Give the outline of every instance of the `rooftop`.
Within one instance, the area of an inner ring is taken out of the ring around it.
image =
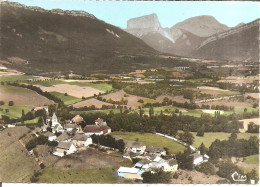
[[[125,141],[125,147],[139,147],[144,146],[146,145],[142,142],[136,141],[132,141],[128,140],[130,141]]]
[[[71,146],[73,144],[70,142],[59,142],[58,146],[57,147],[57,148],[66,149],[68,150]]]
[[[80,115],[76,115],[76,116],[72,118],[72,121],[76,123],[80,123],[84,121],[84,120]]]
[[[69,135],[67,133],[63,133],[59,136],[58,136],[57,140],[59,141],[63,141],[69,139]]]
[[[73,140],[84,141],[86,141],[89,137],[90,136],[80,134],[76,134],[73,138]]]
[[[154,153],[159,153],[165,150],[159,147],[148,146],[146,149],[147,152]]]
[[[125,173],[130,173],[137,174],[139,170],[140,169],[135,168],[125,167],[120,167],[118,170],[118,172]]]

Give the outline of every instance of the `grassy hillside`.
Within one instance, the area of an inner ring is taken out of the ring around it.
[[[1,181],[4,182],[30,182],[30,177],[35,173],[33,172],[39,170],[39,167],[33,158],[33,157],[27,155],[25,148],[17,141],[16,142],[12,144],[4,150],[1,150],[0,155],[0,163],[1,167],[0,168],[0,172],[2,177]]]

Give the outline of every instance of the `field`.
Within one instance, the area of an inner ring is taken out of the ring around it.
[[[2,105],[1,107],[0,105],[0,109],[3,109],[3,111],[0,111],[0,118],[3,115],[5,115],[12,119],[13,117],[13,119],[20,118],[22,115],[22,110],[24,110],[25,114],[30,111],[31,111],[31,107],[30,106],[26,106],[16,105],[12,106]],[[8,111],[10,112],[6,112],[6,109],[10,110]]]
[[[195,147],[199,147],[201,145],[202,141],[206,147],[209,147],[213,141],[214,142],[216,139],[223,140],[228,140],[229,136],[230,138],[231,133],[217,132],[212,132],[204,133],[204,136],[202,137],[196,136],[196,132],[192,132],[193,135],[195,139],[193,144]],[[256,133],[238,133],[237,135],[238,139],[249,139],[250,136],[257,136],[258,138],[258,134]]]
[[[202,92],[200,93],[209,94],[213,96],[226,96],[239,94],[239,92],[235,91],[231,91],[218,88],[214,87],[202,86],[201,87],[197,87],[198,90]]]
[[[259,154],[255,154],[257,155],[253,155],[246,157],[245,158],[245,163],[250,164],[254,164],[259,165]]]
[[[225,79],[217,81],[218,82],[224,82],[238,84],[251,84],[255,81],[259,81],[259,76],[252,76],[242,77],[232,76],[228,76],[230,77],[226,77]]]
[[[259,99],[259,93],[247,93],[246,92],[245,97],[250,96],[256,99]]]
[[[182,112],[183,115],[187,115],[197,117],[201,117],[201,114],[204,113],[200,110],[195,110],[182,108],[178,107],[170,106],[166,106],[164,107],[155,107],[153,108],[154,112],[154,115],[160,115],[162,110],[163,112],[163,114],[166,115],[172,115],[170,114],[174,113],[177,115],[179,115],[179,113],[176,113],[175,112],[176,108],[177,109]],[[149,115],[149,109],[147,108],[143,108],[144,112],[144,114]],[[139,113],[139,109],[137,109],[135,110],[133,111]]]
[[[5,81],[15,82],[16,81],[23,81],[31,79],[35,79],[37,77],[25,75],[14,75],[12,76],[0,76],[0,82],[2,81],[6,82]]]
[[[82,100],[83,99],[72,96],[68,95],[66,97],[63,93],[55,92],[51,92],[49,93],[55,96],[63,101],[65,105],[70,105],[74,103],[78,102]]]
[[[100,101],[94,98],[90,98],[92,99],[87,99],[77,103],[73,104],[73,107],[77,108],[86,106],[88,107],[93,105],[97,108],[101,108],[103,104],[104,105],[112,105],[112,104]]]
[[[103,91],[104,92],[113,90],[112,89],[112,85],[110,84],[97,82],[94,80],[89,80],[91,81],[85,80],[81,80],[77,81],[73,80],[50,80],[46,81],[32,82],[32,84],[39,85],[46,87],[50,87],[55,85],[62,84],[74,85],[82,87],[88,87],[95,88],[95,89]]]
[[[117,179],[117,177],[113,169],[111,168],[103,168],[97,169],[99,168],[93,169],[62,169],[51,167],[47,167],[49,168],[44,169],[43,173],[39,178],[39,183],[116,183]]]
[[[65,94],[66,93],[69,95],[79,98],[85,97],[89,97],[94,96],[94,94],[98,95],[100,93],[105,93],[104,91],[100,90],[87,86],[82,86],[66,84],[55,84],[55,85],[48,87],[43,86],[39,85],[34,85],[40,88],[44,91],[51,92],[57,92]]]
[[[39,119],[39,117],[37,117],[31,120],[27,120],[22,123],[23,122],[19,122],[16,124],[26,124],[37,123]]]
[[[248,102],[240,102],[236,101],[224,100],[218,100],[220,101],[216,101],[201,103],[197,104],[200,106],[204,104],[205,105],[210,105],[208,106],[217,105],[223,105],[227,106],[240,107],[249,107],[253,105]]]
[[[170,153],[172,153],[176,154],[185,150],[185,147],[180,144],[179,144],[174,141],[154,134],[148,133],[143,133],[143,134],[135,132],[112,132],[111,135],[114,136],[121,137],[125,140],[134,140],[138,139],[138,141],[142,142],[147,146],[153,146],[160,147],[162,148],[167,147]]]
[[[105,95],[101,97],[104,98],[108,100],[109,99],[111,99],[115,101],[119,101],[123,98],[124,100],[128,100],[127,106],[132,108],[133,109],[137,108],[143,104],[148,103],[155,103],[156,101],[156,100],[143,97],[133,95],[129,94],[128,94],[122,90],[118,91],[115,92]],[[141,99],[145,102],[143,103],[138,102],[138,100],[139,100]]]
[[[4,85],[6,86],[1,85],[0,88],[0,100],[5,101],[3,102],[7,103],[10,101],[14,101],[14,104],[17,105],[25,105],[32,106],[37,107],[35,106],[40,106],[47,105],[55,103],[54,102],[42,96],[31,90],[24,88],[12,86],[10,86]]]

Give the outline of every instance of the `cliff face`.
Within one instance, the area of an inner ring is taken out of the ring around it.
[[[156,14],[152,14],[128,20],[127,27],[126,31],[140,38],[147,44],[153,48],[161,52],[174,54],[184,56],[189,56],[190,52],[201,44],[197,41],[201,41],[200,37],[180,28],[162,28]]]
[[[259,61],[259,27],[260,21],[259,19],[250,23],[235,27],[229,30],[213,35],[202,42],[198,48],[193,52],[193,56],[201,58],[216,59],[228,60],[243,61]]]
[[[207,37],[219,32],[221,32],[229,29],[230,28],[225,25],[220,23],[213,17],[211,16],[196,16],[198,17],[193,17],[185,20],[182,22],[178,23],[171,28],[173,33],[175,29],[181,29],[189,32],[200,37]]]
[[[151,32],[161,32],[162,29],[157,16],[156,14],[150,14],[152,15],[148,15],[136,18],[131,19],[127,21],[127,27],[126,31],[138,37],[140,37]]]

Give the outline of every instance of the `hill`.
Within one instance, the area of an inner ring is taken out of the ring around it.
[[[202,42],[200,46],[194,51],[192,55],[196,57],[210,59],[228,60],[237,61],[259,61],[259,27],[260,19],[259,19],[247,24],[241,24],[241,25],[224,32],[219,33],[207,38],[206,40]]]
[[[66,11],[57,9],[49,11],[36,7],[27,7],[17,3],[5,2],[1,2],[1,48],[0,52],[1,60],[5,60],[11,63],[7,66],[28,73],[39,74],[44,72],[51,73],[62,73],[72,71],[79,74],[102,73],[119,73],[132,71],[134,69],[152,67],[156,65],[166,64],[173,64],[168,60],[165,64],[165,59],[158,59],[158,52],[150,47],[141,40],[117,27],[108,24],[83,11]]]

